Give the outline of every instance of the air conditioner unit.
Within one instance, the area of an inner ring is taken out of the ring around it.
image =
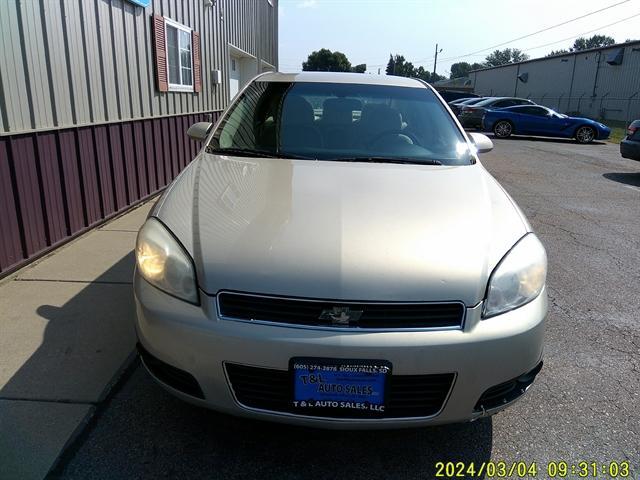
[[[624,48],[619,48],[609,53],[607,56],[606,62],[610,65],[621,65],[623,61],[624,53]]]

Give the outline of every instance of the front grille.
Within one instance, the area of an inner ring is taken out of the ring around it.
[[[461,328],[463,323],[465,308],[461,302],[435,303],[384,303],[346,302],[323,300],[309,300],[225,292],[218,295],[219,314],[224,317],[244,320],[274,322],[310,326],[319,326],[394,329],[419,328]],[[330,318],[321,319],[323,312],[330,312],[342,308],[347,308],[352,312],[362,313],[358,318],[343,324],[338,324]]]
[[[228,379],[238,402],[247,407],[286,413],[301,413],[293,409],[291,402],[293,398],[293,380],[289,371],[246,366],[232,363],[225,363]],[[414,375],[391,375],[387,384],[387,407],[383,418],[424,417],[433,416],[441,410],[451,388],[455,374]],[[358,412],[326,411],[319,409],[314,411],[314,416],[346,418],[356,418],[364,416]]]

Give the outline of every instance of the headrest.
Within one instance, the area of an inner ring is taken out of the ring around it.
[[[313,123],[314,119],[314,111],[312,105],[302,97],[297,95],[287,95],[285,98],[282,113],[282,124],[306,124]]]
[[[343,125],[353,123],[353,110],[361,110],[362,106],[362,102],[356,99],[336,98],[328,98],[323,103],[323,113],[322,117],[323,123],[336,124]]]
[[[402,125],[401,115],[398,111],[384,104],[365,104],[362,110],[360,123],[362,127],[370,131],[379,132],[395,130],[399,130]]]

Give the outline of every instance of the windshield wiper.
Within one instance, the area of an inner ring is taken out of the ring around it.
[[[321,160],[333,161],[356,162],[379,163],[407,164],[428,165],[443,165],[439,160],[426,159],[422,160],[409,158],[376,156],[363,156],[361,157],[340,157],[325,159]]]
[[[304,159],[311,160],[315,160],[315,158],[299,155],[283,152],[276,152],[264,150],[243,148],[235,148],[211,148],[207,149],[207,153],[212,153],[235,156],[253,157],[272,158]]]

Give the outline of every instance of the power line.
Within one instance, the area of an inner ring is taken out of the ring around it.
[[[505,42],[481,49],[474,52],[453,57],[449,57],[440,59],[441,62],[453,60],[474,56],[481,56],[482,52],[510,44],[517,41],[534,36],[538,34],[576,21],[629,2],[632,0],[624,0],[616,3],[560,23]],[[556,41],[534,47],[529,47],[521,51],[528,51],[552,45],[580,37],[580,36],[595,32],[640,16],[640,13],[612,23],[569,37]],[[415,65],[432,61],[436,57],[431,57],[413,61]],[[381,64],[367,64],[367,68],[385,67],[387,63]]]
[[[492,49],[507,45],[512,43],[553,29],[576,21],[629,2],[632,0],[624,0],[610,5],[588,13],[539,30],[516,38],[511,40],[507,41],[488,47],[466,54],[452,57],[442,58],[440,60],[441,62],[460,59],[467,57],[474,56]],[[431,62],[435,57],[430,57],[416,60],[413,63],[417,65],[423,63]],[[608,27],[617,23],[621,23],[622,21],[601,27],[595,30],[578,35],[578,36]],[[385,64],[370,65],[373,67],[384,66]],[[565,40],[561,40],[556,43],[564,41]],[[542,47],[533,47],[537,49]]]
[[[556,41],[534,47],[530,47],[522,50],[523,51],[528,51],[553,45],[566,41],[576,39],[584,35],[598,31],[620,23],[625,22],[636,17],[640,16],[640,12],[636,14],[628,17],[612,23],[599,27],[595,29],[584,32],[574,36],[565,38],[561,40]]]
[[[507,45],[512,43],[538,34],[573,22],[612,8],[629,2],[632,0],[624,0],[602,8],[560,23],[531,33],[520,37],[488,47],[463,55],[441,59],[441,61],[445,61],[454,60],[481,53],[496,48]],[[424,61],[430,61],[432,58],[431,59],[419,60],[413,63],[418,63]]]

